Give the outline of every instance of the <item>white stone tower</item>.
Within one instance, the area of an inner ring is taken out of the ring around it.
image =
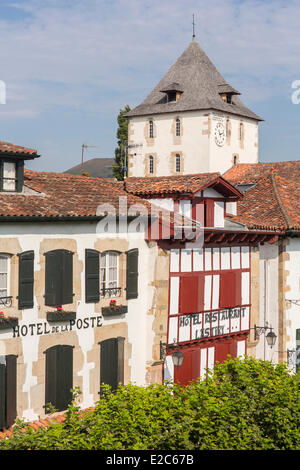
[[[129,121],[129,129],[128,176],[165,176],[219,171],[223,173],[236,163],[258,163],[258,122],[263,120],[246,107],[237,96],[241,94],[228,84],[194,39],[143,102],[127,114]]]

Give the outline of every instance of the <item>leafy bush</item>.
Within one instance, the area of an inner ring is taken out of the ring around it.
[[[274,365],[268,362],[247,358],[227,361],[216,366],[214,372],[210,374],[202,381],[193,383],[186,388],[175,384],[161,385],[157,384],[144,387],[131,385],[119,387],[115,393],[111,393],[108,386],[104,386],[103,396],[94,409],[81,414],[74,401],[67,411],[66,420],[62,423],[56,423],[47,428],[33,429],[19,421],[14,428],[12,437],[0,442],[0,449],[87,449],[110,450],[138,450],[142,449],[167,450],[200,450],[235,449],[239,450],[282,449],[300,449],[300,419],[299,376],[290,374],[285,365]]]

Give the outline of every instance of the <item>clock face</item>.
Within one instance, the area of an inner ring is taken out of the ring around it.
[[[215,141],[218,146],[223,146],[225,142],[226,134],[224,125],[221,123],[217,123],[215,129]]]

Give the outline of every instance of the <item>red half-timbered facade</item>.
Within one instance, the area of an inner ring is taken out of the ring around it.
[[[229,354],[232,358],[247,354],[247,341],[250,331],[251,307],[251,248],[261,243],[275,243],[278,239],[278,232],[249,230],[242,224],[232,222],[226,218],[227,210],[242,199],[243,195],[219,174],[213,173],[175,177],[137,178],[129,178],[126,183],[127,189],[159,206],[164,209],[170,209],[174,215],[174,225],[178,216],[185,227],[190,227],[191,232],[200,223],[203,232],[192,241],[189,230],[182,230],[179,238],[175,230],[171,231],[169,241],[163,238],[163,229],[156,231],[156,239],[170,253],[169,282],[168,322],[166,345],[166,359],[164,365],[164,377],[185,384],[204,376],[208,368],[212,369],[215,363],[225,361]],[[184,355],[183,366],[174,368],[171,355],[178,346]],[[149,230],[149,240],[153,239]]]

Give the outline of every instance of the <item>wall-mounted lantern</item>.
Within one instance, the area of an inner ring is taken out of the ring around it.
[[[174,343],[173,345],[169,345],[160,341],[160,360],[164,360],[166,355],[167,351],[173,349],[173,348],[177,348],[174,352],[171,357],[172,357],[173,364],[176,368],[182,366],[184,358],[184,355],[179,348],[178,344]]]
[[[277,335],[273,332],[273,328],[268,326],[268,325],[262,327],[255,325],[254,326],[254,339],[257,340],[258,340],[262,333],[263,335],[264,333],[268,346],[271,348],[275,345],[277,337]],[[269,330],[270,330],[267,334],[265,333]]]

